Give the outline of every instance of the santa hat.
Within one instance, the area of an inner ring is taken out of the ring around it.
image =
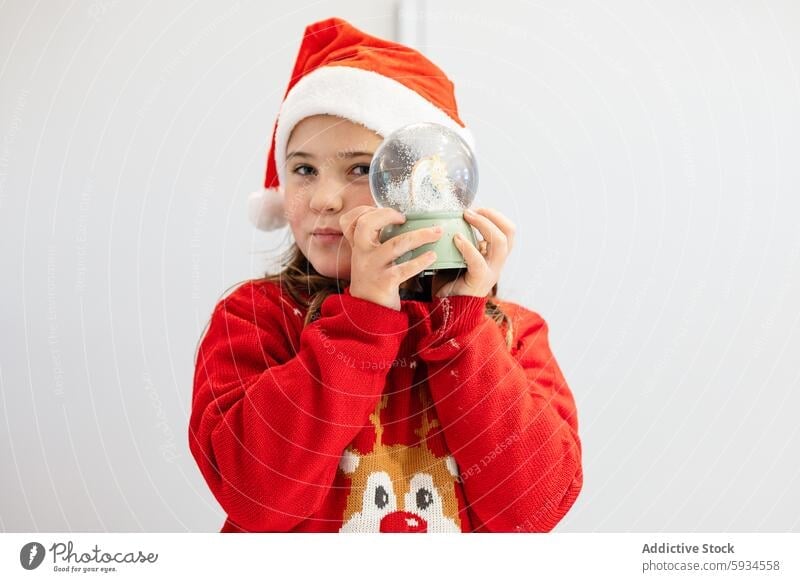
[[[252,193],[247,204],[251,221],[261,230],[273,230],[286,225],[283,189],[285,182],[285,157],[289,137],[296,124],[306,117],[322,114],[338,116],[360,124],[383,136],[411,123],[434,122],[456,131],[474,149],[474,138],[458,116],[453,84],[439,68],[417,51],[405,46],[366,34],[340,18],[331,18],[310,25],[306,28],[291,78],[273,130],[263,189]]]

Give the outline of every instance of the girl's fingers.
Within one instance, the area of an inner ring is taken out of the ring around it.
[[[505,257],[508,252],[508,240],[504,232],[488,217],[474,212],[464,212],[464,218],[471,224],[477,228],[482,236],[489,244],[488,248],[487,261],[491,261],[496,256]]]
[[[509,252],[513,245],[513,241],[516,230],[516,226],[512,221],[495,209],[489,208],[478,208],[476,212],[489,218],[497,225],[507,238]]]
[[[406,253],[426,244],[439,240],[442,236],[441,228],[433,227],[425,227],[404,233],[384,242],[386,263],[390,263]]]
[[[489,265],[484,257],[474,245],[457,233],[454,238],[454,242],[464,258],[467,265],[468,273],[482,279],[489,270]]]
[[[459,293],[480,296],[485,293],[481,290],[486,285],[486,281],[492,279],[492,272],[484,257],[473,244],[460,234],[455,234],[453,241],[467,264],[467,273],[451,281],[443,282],[435,293],[437,297],[449,296],[454,292],[454,288],[458,285]],[[486,293],[491,289],[490,285]]]
[[[368,250],[379,247],[382,243],[380,241],[380,233],[383,228],[390,224],[402,224],[406,219],[404,215],[395,209],[389,208],[383,208],[370,207],[371,211],[358,215],[357,223],[354,232],[355,247],[356,246],[364,250]]]
[[[375,209],[374,207],[363,205],[354,208],[339,217],[339,224],[341,229],[346,240],[350,243],[351,247],[355,246],[355,230],[361,216]]]
[[[398,281],[403,282],[423,271],[427,267],[434,263],[437,257],[433,251],[429,251],[410,260],[394,266],[388,270],[394,272]]]

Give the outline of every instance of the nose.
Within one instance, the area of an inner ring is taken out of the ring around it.
[[[334,214],[338,212],[342,209],[343,201],[342,202],[343,186],[336,181],[337,180],[320,180],[310,198],[309,205],[312,210],[321,214]]]
[[[402,511],[393,511],[382,518],[380,524],[380,532],[385,533],[427,533],[427,521],[423,518],[410,512]]]

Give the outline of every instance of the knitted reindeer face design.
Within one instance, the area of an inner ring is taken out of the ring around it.
[[[370,418],[376,430],[376,443],[371,453],[362,456],[352,449],[345,450],[339,465],[341,470],[351,478],[351,486],[340,532],[461,532],[455,486],[458,476],[457,464],[451,455],[436,458],[427,446],[426,438],[431,429],[438,425],[438,421],[429,422],[427,411],[431,401],[422,395],[423,409],[421,427],[414,432],[421,438],[419,444],[412,446],[397,445],[387,446],[382,445],[383,430],[380,420],[380,411],[388,405],[388,395],[384,395]]]

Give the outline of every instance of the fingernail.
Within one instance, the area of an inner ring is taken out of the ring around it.
[[[443,231],[442,230],[441,226],[435,226],[434,225],[433,230],[435,233],[439,233]]]

